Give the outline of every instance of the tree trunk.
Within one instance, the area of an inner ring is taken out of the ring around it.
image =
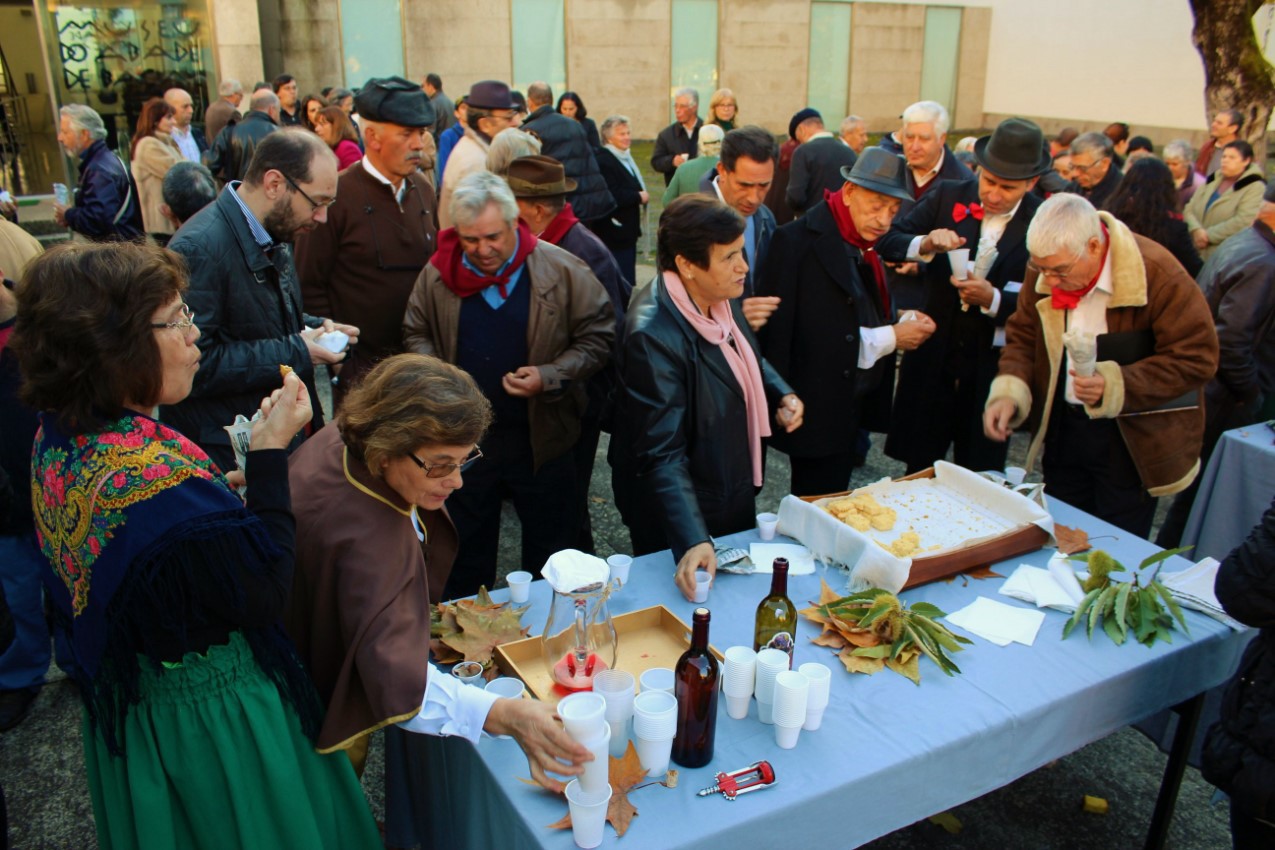
[[[1252,21],[1255,13],[1270,0],[1189,0],[1194,16],[1193,41],[1202,58],[1206,81],[1205,92],[1206,124],[1219,110],[1238,109],[1245,116],[1240,136],[1253,145],[1256,163],[1265,163],[1266,131],[1275,98],[1275,70],[1265,58],[1257,41]]]

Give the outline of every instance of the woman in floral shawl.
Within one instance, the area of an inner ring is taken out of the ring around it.
[[[261,405],[261,421],[254,426],[246,473],[252,484],[246,508],[202,449],[152,417],[156,405],[177,403],[189,393],[199,362],[198,329],[182,297],[187,277],[180,257],[162,249],[127,243],[75,244],[55,248],[29,266],[18,292],[18,322],[12,338],[25,377],[24,399],[42,414],[33,452],[33,503],[38,541],[50,567],[45,581],[58,623],[69,635],[85,710],[82,741],[101,848],[367,848],[380,846],[375,826],[347,759],[319,756],[310,744],[322,709],[278,622],[292,579],[294,542],[285,446],[312,417],[306,387],[292,374]]]

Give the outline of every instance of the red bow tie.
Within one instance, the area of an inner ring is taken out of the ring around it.
[[[967,206],[960,203],[955,204],[952,214],[953,221],[958,223],[964,220],[967,216],[971,215],[977,220],[982,221],[984,217],[983,209],[979,203],[975,202]]]

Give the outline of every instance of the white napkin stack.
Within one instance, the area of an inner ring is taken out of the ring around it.
[[[998,593],[1042,608],[1046,607],[1073,614],[1084,595],[1067,556],[1059,553],[1051,558],[1047,570],[1021,563],[1012,575],[1004,582]]]
[[[1159,580],[1181,605],[1208,615],[1237,631],[1242,631],[1247,627],[1225,613],[1215,595],[1214,586],[1220,562],[1209,556],[1186,570],[1173,573],[1160,573]]]
[[[814,558],[809,549],[799,544],[761,543],[753,542],[749,548],[749,557],[755,567],[754,572],[769,574],[773,572],[773,562],[775,558],[786,558],[789,563],[789,575],[807,575],[815,572]]]
[[[947,622],[999,646],[1006,646],[1013,641],[1031,647],[1045,618],[1044,613],[1008,605],[980,596],[971,604],[946,616]]]
[[[609,579],[609,567],[603,559],[574,549],[569,549],[553,553],[542,569],[542,575],[556,591],[563,593],[572,593],[591,584],[604,585]]]

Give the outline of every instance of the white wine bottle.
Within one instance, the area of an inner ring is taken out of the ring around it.
[[[789,564],[786,558],[776,558],[773,562],[772,584],[770,594],[762,600],[756,611],[754,645],[756,651],[767,648],[779,649],[788,655],[791,670],[797,618],[797,610],[787,595],[787,583]]]

